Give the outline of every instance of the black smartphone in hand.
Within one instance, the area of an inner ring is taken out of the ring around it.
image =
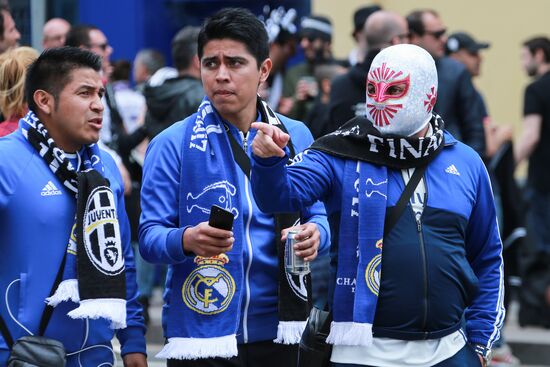
[[[214,204],[211,208],[209,219],[209,225],[213,227],[226,230],[231,231],[233,226],[234,217],[233,213],[222,208]]]

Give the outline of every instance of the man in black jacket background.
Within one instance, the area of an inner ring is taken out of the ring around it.
[[[445,121],[445,127],[452,135],[477,151],[480,156],[485,157],[485,136],[481,108],[478,107],[479,101],[468,71],[462,64],[457,61],[445,56],[445,47],[447,39],[445,26],[438,13],[430,9],[414,10],[407,16],[407,20],[410,32],[410,39],[411,43],[421,47],[430,53],[436,63],[439,87],[438,91],[437,102],[434,109]]]
[[[329,122],[323,135],[335,131],[340,125],[357,116],[366,116],[365,106],[366,86],[366,79],[372,61],[381,49],[394,45],[408,42],[408,27],[405,18],[398,14],[390,11],[378,10],[368,17],[365,23],[365,34],[367,45],[367,51],[366,56],[363,62],[352,67],[346,74],[336,77],[331,84],[329,115]]]

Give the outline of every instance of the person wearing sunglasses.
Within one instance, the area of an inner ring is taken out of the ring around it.
[[[92,25],[78,25],[71,28],[66,37],[66,46],[80,47],[88,50],[100,56],[101,58],[102,64],[103,78],[108,79],[112,71],[112,66],[110,62],[110,57],[114,50],[109,44],[106,36],[100,29]]]
[[[289,69],[286,73],[283,83],[283,94],[279,104],[279,112],[297,120],[304,120],[307,115],[313,106],[313,102],[318,93],[319,89],[316,81],[314,77],[314,72],[317,65],[333,62],[332,49],[332,36],[333,32],[331,20],[324,16],[311,15],[302,19],[298,36],[299,38],[299,44],[303,52],[305,60]]]
[[[383,49],[390,46],[403,43],[408,43],[408,27],[407,22],[403,16],[394,12],[384,10],[380,10],[369,16],[364,25],[363,35],[367,48],[363,62],[353,66],[346,74],[337,77],[333,79],[331,84],[329,114],[329,122],[323,132],[323,135],[333,132],[341,125],[347,121],[357,116],[365,117],[366,113],[366,106],[364,102],[366,91],[365,77],[368,73],[372,61],[377,54]]]
[[[443,117],[446,123],[445,128],[457,138],[477,151],[484,158],[486,149],[482,110],[478,105],[480,103],[471,80],[471,75],[461,62],[445,57],[445,47],[447,40],[446,27],[438,13],[431,9],[413,10],[407,17],[410,34],[410,42],[425,49],[435,60],[438,74],[439,86],[438,96],[435,111]]]
[[[10,8],[6,5],[0,5],[0,53],[3,53],[9,49],[13,48],[18,46],[21,35],[17,28],[13,18],[11,14]]]

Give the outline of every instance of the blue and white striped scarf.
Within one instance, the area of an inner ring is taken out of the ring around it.
[[[338,256],[337,278],[351,279],[350,281],[335,285],[333,307],[333,321],[331,325],[330,333],[327,338],[327,343],[339,345],[358,345],[369,346],[372,341],[372,326],[376,309],[381,273],[382,251],[382,243],[387,197],[387,168],[365,162],[348,160],[345,167],[343,183],[343,198],[340,224]]]

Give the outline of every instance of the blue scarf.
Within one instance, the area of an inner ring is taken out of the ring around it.
[[[340,231],[338,257],[337,278],[342,280],[336,284],[334,292],[333,313],[333,321],[331,325],[330,333],[327,338],[327,343],[339,345],[358,345],[367,346],[372,343],[372,326],[377,304],[381,273],[382,251],[382,243],[387,196],[387,167],[347,159],[344,173],[342,197],[343,197],[340,225]]]
[[[168,342],[156,357],[170,359],[229,358],[238,355],[236,334],[240,319],[242,295],[241,289],[244,285],[243,258],[243,246],[246,242],[243,219],[241,212],[241,198],[238,177],[245,169],[236,165],[229,137],[223,121],[206,96],[198,109],[195,121],[185,126],[179,198],[180,225],[196,224],[208,220],[210,209],[213,204],[223,207],[234,214],[233,232],[235,240],[232,251],[215,257],[205,258],[198,256],[172,268],[172,294],[166,331]],[[309,276],[287,276],[284,269],[283,253],[284,243],[275,240],[273,245],[278,247],[279,267],[278,294],[279,322],[275,343],[297,344],[300,340],[309,312],[308,294],[304,287],[299,290],[291,286],[302,285],[309,282]],[[284,129],[281,122],[262,100],[258,99],[258,110],[263,121]],[[279,235],[281,229],[293,225],[298,213],[281,213],[275,216],[275,234]]]
[[[240,210],[241,197],[239,191],[237,171],[235,164],[227,164],[227,157],[233,156],[222,120],[206,97],[201,104],[194,124],[187,127],[184,134],[183,142],[185,154],[183,158],[180,191],[179,210],[181,223],[199,223],[208,220],[210,209],[213,203],[232,212],[235,216],[233,230],[235,240],[232,250],[224,254],[210,258],[195,257],[173,267],[172,282],[173,296],[170,301],[169,322],[166,329],[167,343],[157,357],[176,359],[191,359],[217,357],[229,358],[237,355],[237,347],[236,334],[239,321],[243,275],[242,252],[245,241],[243,219]]]

